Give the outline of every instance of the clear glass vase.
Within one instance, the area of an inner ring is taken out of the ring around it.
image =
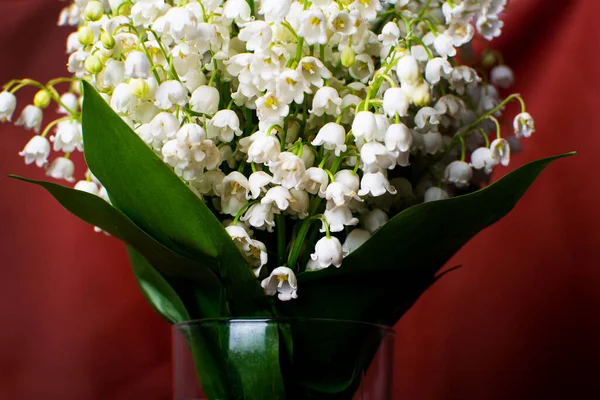
[[[173,329],[174,400],[391,400],[394,341],[394,331],[389,327],[364,323],[318,319],[212,319],[186,322],[175,325]]]

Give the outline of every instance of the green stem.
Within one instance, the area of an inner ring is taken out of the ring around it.
[[[316,195],[311,204],[309,212],[310,217],[305,219],[302,224],[294,241],[292,250],[288,258],[287,266],[293,269],[296,265],[297,260],[302,246],[310,229],[313,220],[312,217],[316,214],[323,199]],[[330,173],[335,174],[342,162],[342,157],[337,157],[333,163]]]
[[[278,266],[285,266],[286,244],[286,231],[285,216],[282,214],[278,214],[276,218],[277,230],[277,237],[278,259]]]

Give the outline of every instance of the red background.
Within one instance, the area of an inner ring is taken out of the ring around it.
[[[450,265],[464,264],[464,268],[447,276],[424,296],[397,326],[397,364],[395,388],[398,399],[430,400],[443,399],[549,399],[600,398],[600,268],[598,264],[600,187],[598,180],[600,101],[600,55],[600,3],[596,0],[513,0],[506,21],[505,35],[493,44],[505,53],[506,62],[517,70],[517,90],[525,96],[532,114],[536,117],[537,133],[524,143],[524,152],[513,157],[511,169],[534,159],[577,149],[581,154],[556,164],[546,171],[519,205],[507,218],[478,236],[457,255]],[[112,238],[93,233],[93,229],[69,215],[42,190],[5,178],[8,172],[42,179],[43,173],[34,167],[25,167],[17,154],[28,140],[30,134],[5,123],[0,132],[0,398],[25,400],[42,399],[114,400],[125,399],[165,400],[170,398],[170,329],[146,304],[133,279],[123,246]],[[64,42],[69,31],[53,26],[63,3],[49,0],[11,1],[0,1],[0,82],[16,77],[29,77],[44,80],[65,74]],[[21,105],[31,101],[24,96]]]

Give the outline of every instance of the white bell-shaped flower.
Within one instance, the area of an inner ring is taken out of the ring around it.
[[[491,70],[490,75],[490,81],[496,86],[506,89],[510,87],[514,84],[515,76],[514,78],[514,73],[511,68],[505,65],[498,65]]]
[[[471,161],[470,165],[476,169],[483,169],[488,174],[490,174],[495,166],[500,162],[494,158],[491,150],[485,147],[480,147],[473,151],[471,155]]]
[[[62,151],[66,153],[72,152],[76,150],[83,151],[82,130],[81,124],[75,120],[68,120],[57,123],[56,134],[49,139],[54,143],[53,147],[54,151]]]
[[[195,182],[193,187],[200,195],[211,196],[217,196],[218,194],[217,188],[222,182],[225,177],[224,173],[215,169],[214,171],[208,171],[203,174],[200,180]]]
[[[155,30],[165,33],[179,41],[192,41],[199,36],[198,23],[197,18],[193,12],[186,8],[178,7],[171,7],[163,17],[161,17],[162,20],[159,25],[159,18],[154,24]]]
[[[276,161],[270,162],[268,166],[273,174],[273,182],[279,184],[288,189],[301,189],[306,181],[306,168],[303,161],[299,157],[292,153],[288,152],[280,153]]]
[[[381,33],[377,38],[382,42],[383,46],[388,47],[396,44],[397,41],[400,37],[401,33],[399,28],[397,24],[392,21],[388,21],[383,27]]]
[[[47,175],[55,179],[63,179],[69,182],[74,182],[75,180],[73,177],[75,167],[73,161],[64,157],[60,157],[55,159],[48,168],[46,172]]]
[[[360,186],[360,177],[351,170],[347,169],[343,169],[336,173],[334,177],[335,181],[343,184],[347,187],[352,191],[357,192]]]
[[[513,127],[514,125],[515,134],[517,138],[526,137],[524,138],[530,137],[533,132],[535,132],[535,126],[533,117],[529,113],[521,113],[516,116],[514,120]]]
[[[256,203],[251,206],[240,220],[249,224],[253,227],[260,230],[267,230],[268,232],[272,232],[275,225],[274,218],[274,214],[272,210],[270,205],[260,203]]]
[[[423,150],[428,154],[432,155],[436,154],[440,152],[444,149],[444,140],[442,135],[438,132],[434,131],[431,131],[421,135],[423,144]]]
[[[361,188],[358,192],[358,196],[366,196],[370,194],[371,196],[376,197],[381,196],[386,193],[396,194],[396,190],[389,182],[385,175],[382,172],[378,171],[373,173],[365,173],[361,181]]]
[[[192,111],[200,113],[210,115],[214,115],[218,111],[219,107],[219,103],[220,97],[219,93],[217,89],[211,86],[204,85],[199,87],[193,92],[189,101]]]
[[[440,82],[442,78],[446,79],[450,79],[453,75],[452,76],[453,69],[450,63],[446,59],[438,57],[433,59],[429,60],[426,66],[425,73],[425,78],[430,84],[435,85]]]
[[[470,185],[470,181],[473,177],[473,172],[471,166],[465,162],[457,160],[452,162],[446,167],[444,175],[444,179],[448,182],[453,184],[458,187],[466,187]]]
[[[267,173],[263,171],[259,171],[252,173],[248,179],[249,183],[250,191],[248,195],[248,199],[255,199],[259,198],[262,193],[266,192],[266,188],[272,181],[272,177]]]
[[[298,286],[296,277],[294,273],[290,268],[284,267],[279,267],[274,269],[268,278],[265,279],[260,283],[268,296],[273,296],[277,295],[279,300],[284,301],[289,301],[298,297],[297,292]]]
[[[260,97],[256,100],[257,115],[261,121],[277,121],[281,120],[288,115],[290,109],[289,105],[277,97],[276,93],[267,92],[264,96]]]
[[[238,35],[238,39],[246,43],[246,49],[249,51],[254,51],[267,50],[271,44],[273,35],[272,29],[268,22],[258,20],[247,23]]]
[[[292,4],[292,0],[262,0],[260,9],[258,13],[264,16],[265,21],[270,22],[280,23],[285,19],[289,12]]]
[[[342,9],[343,10],[336,10],[331,13],[328,18],[328,28],[333,32],[338,34],[343,37],[346,37],[357,33],[357,26],[356,16],[350,13],[346,10]]]
[[[293,102],[301,105],[304,100],[305,94],[311,93],[309,84],[298,70],[287,69],[280,73],[277,79],[276,90],[277,98],[281,99],[284,102],[289,104]]]
[[[296,216],[300,219],[304,219],[309,216],[309,212],[310,200],[307,192],[303,190],[290,189],[290,193],[292,197],[288,211],[291,215]]]
[[[180,128],[180,124],[176,117],[171,113],[161,112],[154,117],[148,126],[147,132],[142,131],[140,135],[146,142],[154,148],[157,149],[161,148],[166,141],[175,137]]]
[[[440,123],[440,117],[438,113],[434,108],[430,107],[422,107],[417,113],[414,120],[416,126],[420,129],[437,129],[437,127]]]
[[[31,164],[35,162],[38,167],[41,167],[46,164],[51,150],[49,141],[44,137],[38,135],[33,137],[25,146],[23,150],[18,154],[25,158],[25,162],[27,165]]]
[[[17,100],[15,95],[9,92],[5,91],[0,93],[0,121],[11,121],[12,115],[16,108],[17,104]]]
[[[403,89],[399,88],[390,88],[385,91],[383,99],[383,107],[385,112],[388,117],[394,117],[396,114],[400,116],[408,116],[409,101]]]
[[[420,76],[419,64],[415,57],[409,54],[405,54],[405,55],[401,57],[396,65],[396,72],[399,80],[403,83],[409,83],[409,84],[417,82],[419,80]]]
[[[367,230],[371,233],[373,233],[383,226],[383,225],[387,223],[389,219],[388,215],[381,209],[375,208],[364,215],[363,220],[364,225]]]
[[[249,250],[244,254],[250,265],[253,269],[254,274],[257,278],[260,276],[262,268],[268,263],[268,255],[266,246],[264,243],[254,239],[249,241]]]
[[[372,21],[377,18],[378,14],[383,8],[382,4],[381,4],[380,0],[359,0],[361,1],[356,1],[352,4],[360,14],[362,16],[368,21]]]
[[[126,115],[134,111],[139,100],[134,96],[133,90],[133,86],[127,83],[119,83],[115,88],[110,99],[110,104],[112,109],[118,113]]]
[[[347,236],[342,247],[343,254],[344,258],[356,250],[361,246],[371,237],[371,233],[369,231],[361,229],[353,229]]]
[[[251,9],[247,1],[245,0],[227,0],[223,7],[223,15],[226,19],[231,20],[235,20],[236,24],[241,27],[252,20]]]
[[[181,82],[174,80],[162,82],[158,88],[155,95],[156,100],[155,104],[159,109],[167,110],[176,105],[181,106],[185,106],[188,100],[188,92],[186,87]]]
[[[267,250],[265,244],[257,240],[252,239],[247,231],[241,224],[227,226],[225,229],[240,250],[254,272],[256,277],[258,277],[263,266],[267,264],[268,258]]]
[[[365,141],[372,141],[376,136],[378,132],[378,128],[377,123],[375,116],[372,112],[366,111],[359,111],[356,115],[352,124],[352,132],[355,137],[363,139]]]
[[[67,65],[67,70],[78,78],[83,78],[87,73],[85,66],[85,62],[87,58],[88,58],[90,54],[82,49],[79,49],[70,55]]]
[[[77,182],[77,183],[74,187],[75,190],[77,190],[92,194],[97,196],[99,193],[99,188],[98,186],[95,182],[91,181],[84,180]]]
[[[313,99],[312,107],[311,113],[317,116],[321,116],[324,114],[335,116],[338,116],[341,112],[341,108],[342,100],[339,95],[338,91],[331,87],[321,87],[316,93]]]
[[[208,130],[208,134],[211,139],[218,137],[223,142],[231,142],[235,136],[239,136],[243,133],[240,127],[240,123],[239,118],[234,111],[225,109],[217,112],[207,125]]]
[[[113,59],[109,59],[106,63],[105,68],[102,74],[103,74],[102,84],[106,87],[110,88],[114,88],[125,80],[125,63]]]
[[[222,213],[236,216],[241,209],[247,204],[247,194],[249,190],[249,183],[247,178],[242,174],[236,171],[234,171],[225,177],[220,185],[217,186],[217,191],[221,200],[221,209]]]
[[[131,8],[131,16],[133,23],[137,26],[141,25],[146,26],[150,25],[161,15],[168,10],[168,5],[162,0],[143,0],[135,3]],[[120,5],[122,4],[121,0],[109,0],[111,7],[116,14]],[[115,6],[111,5],[115,2]]]
[[[327,31],[327,23],[326,18],[322,11],[318,9],[310,9],[303,12],[301,16],[301,23],[298,35],[304,38],[307,44],[312,45],[317,44],[324,45],[328,42]]]
[[[389,151],[399,151],[403,153],[408,152],[411,148],[413,141],[413,137],[409,129],[406,125],[402,124],[391,124],[387,129],[384,142],[386,147]]]
[[[74,93],[67,92],[60,96],[61,103],[65,105],[68,108],[66,109],[61,105],[57,108],[57,113],[61,114],[68,115],[72,112],[77,112],[79,108],[80,103],[78,98]]]
[[[325,192],[325,197],[328,201],[332,201],[337,206],[347,205],[352,199],[361,200],[356,191],[351,189],[346,185],[338,181],[336,181],[329,184]]]
[[[43,119],[43,113],[42,109],[33,105],[27,105],[23,110],[19,118],[16,123],[17,126],[24,126],[25,129],[32,130],[37,133],[39,133]]]
[[[422,82],[414,85],[403,85],[403,90],[411,103],[420,107],[426,106],[430,103],[431,99],[431,86],[426,82]]]
[[[151,65],[149,60],[145,53],[140,51],[132,51],[127,54],[125,62],[125,77],[128,78],[141,79],[145,79],[149,78],[150,74]]]
[[[305,184],[305,190],[309,193],[314,195],[318,195],[321,197],[325,197],[325,192],[329,183],[329,177],[326,171],[321,168],[315,167],[311,167],[306,170],[306,174],[307,180]]]
[[[367,83],[373,76],[375,70],[375,66],[372,57],[368,54],[360,54],[355,57],[354,64],[349,68],[349,72],[352,77],[362,83]]]
[[[261,200],[262,204],[270,206],[273,212],[279,214],[283,211],[287,210],[293,198],[289,190],[281,186],[276,186],[269,189]]]
[[[248,157],[248,163],[253,163],[268,164],[277,160],[281,150],[281,144],[275,135],[267,135],[265,132],[259,131],[250,136],[251,143],[247,151]]]
[[[441,57],[445,58],[452,57],[456,56],[457,52],[454,46],[454,38],[446,33],[438,33],[435,37],[431,31],[423,37],[423,41],[427,46],[432,44],[435,50]]]
[[[311,144],[314,146],[323,146],[327,150],[334,151],[336,156],[339,157],[341,153],[346,151],[347,146],[345,145],[346,133],[344,127],[336,123],[330,122],[323,126],[319,131],[316,137]]]
[[[425,191],[424,196],[424,202],[428,202],[442,200],[447,199],[450,197],[448,193],[443,189],[438,187],[431,187]]]
[[[490,145],[491,154],[493,159],[500,163],[504,166],[508,166],[510,161],[510,145],[507,140],[502,138],[497,138],[499,139],[494,140]]]
[[[487,40],[491,40],[496,37],[500,36],[502,27],[504,26],[504,22],[499,19],[497,15],[489,14],[481,14],[476,21],[476,26],[479,33]]]
[[[371,172],[377,171],[380,169],[392,169],[396,166],[397,154],[389,150],[382,144],[378,142],[370,142],[365,144],[364,144],[360,150],[361,159],[363,163],[363,170]]]
[[[301,73],[304,79],[312,85],[318,87],[322,87],[324,83],[324,79],[330,79],[332,76],[331,72],[326,68],[322,61],[314,57],[303,57],[300,61],[296,70]]]
[[[340,206],[334,206],[325,210],[324,217],[328,225],[331,232],[340,232],[345,230],[345,226],[354,226],[358,224],[359,220],[354,217],[349,207],[344,205]],[[325,232],[326,231],[324,223],[320,231]]]
[[[311,259],[318,262],[321,268],[326,268],[333,264],[337,269],[342,265],[343,258],[342,246],[338,238],[331,236],[333,237],[322,237],[316,244],[314,253],[311,254]]]

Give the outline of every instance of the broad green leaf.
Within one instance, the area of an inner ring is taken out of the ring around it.
[[[162,274],[150,264],[146,258],[130,246],[128,246],[128,252],[136,279],[144,295],[157,311],[173,324],[191,320],[190,314],[179,294],[176,290]],[[185,333],[190,351],[195,361],[198,377],[203,384],[203,391],[212,398],[228,398],[230,389],[226,379],[227,369],[224,364],[223,355],[216,353],[209,338],[202,336],[201,332],[190,330]],[[183,281],[181,285],[187,285]]]
[[[190,320],[190,316],[183,302],[177,293],[161,273],[150,264],[141,254],[128,245],[128,252],[136,279],[145,297],[152,306],[171,323],[177,323]]]
[[[219,261],[219,267],[210,266],[224,284],[234,315],[245,316],[269,315],[264,292],[242,255],[214,214],[105,102],[90,84],[84,81],[83,128],[86,161],[92,172],[102,183],[110,194],[113,204],[136,224],[158,241],[177,253],[192,257],[216,257]]]
[[[162,273],[168,277],[187,279],[195,283],[196,291],[201,298],[194,302],[198,311],[197,317],[221,317],[230,315],[224,311],[222,306],[223,288],[219,280],[207,265],[218,265],[217,260],[210,257],[198,258],[201,263],[184,257],[168,249],[154,239],[137,226],[124,214],[99,197],[85,192],[65,187],[49,182],[32,180],[16,176],[10,176],[16,179],[43,187],[66,209],[87,223],[100,228],[129,245],[143,256]]]
[[[390,220],[362,246],[346,258],[340,269],[332,268],[316,272],[307,272],[298,275],[298,299],[279,305],[283,314],[299,317],[314,317],[344,319],[393,325],[436,280],[436,274],[456,252],[476,234],[508,214],[542,171],[553,161],[574,154],[570,153],[533,162],[522,167],[489,186],[476,192],[450,199],[417,205],[405,210]],[[339,336],[338,345],[350,349],[357,347],[343,339],[351,335]],[[338,347],[313,349],[327,357],[328,352],[336,352]],[[346,365],[331,366],[331,368],[345,369]],[[330,381],[330,388],[341,383]],[[350,378],[352,371],[348,369],[347,374]]]
[[[255,321],[250,324],[245,324],[243,322],[230,324],[223,351],[231,368],[230,369],[237,387],[235,389],[236,397],[232,399],[261,400],[268,398],[274,400],[286,400],[285,391],[280,363],[280,333],[278,327],[272,323]]]

